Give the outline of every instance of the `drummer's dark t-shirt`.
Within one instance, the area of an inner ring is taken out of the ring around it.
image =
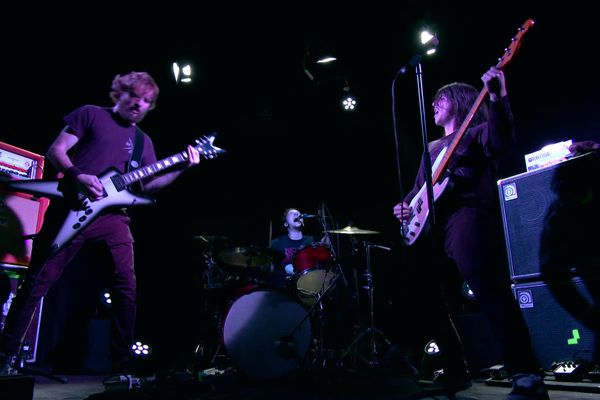
[[[313,236],[307,235],[302,238],[303,239],[295,240],[290,239],[288,235],[283,235],[272,240],[270,247],[282,253],[284,256],[280,264],[283,268],[287,265],[292,263],[292,258],[295,250],[303,246],[311,244],[314,240]]]
[[[291,266],[294,254],[297,249],[314,242],[314,238],[312,236],[308,235],[299,240],[292,240],[287,235],[283,235],[272,240],[270,247],[282,253],[284,256],[279,264],[272,267],[274,267],[270,275],[268,284],[279,287],[286,287],[287,280],[290,276],[286,271],[286,266],[290,265],[289,270],[293,271]]]

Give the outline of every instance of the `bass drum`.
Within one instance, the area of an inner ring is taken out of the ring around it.
[[[233,303],[226,316],[223,328],[223,337],[225,349],[234,364],[245,374],[250,377],[262,379],[268,379],[277,378],[288,374],[298,367],[308,352],[311,339],[311,324],[304,306],[294,297],[282,290],[272,289],[258,289],[243,295]]]

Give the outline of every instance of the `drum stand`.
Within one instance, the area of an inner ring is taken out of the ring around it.
[[[316,311],[319,323],[318,330],[318,338],[314,338],[313,342],[315,353],[315,357],[309,364],[314,365],[318,363],[319,367],[324,367],[326,363],[324,355],[323,338],[324,314],[322,302],[331,290],[336,286],[336,282],[342,277],[344,281],[346,280],[338,264],[339,271],[322,291],[318,292],[315,298],[315,303],[308,308],[303,318],[298,323],[293,330],[286,335],[283,335],[276,344],[276,353],[283,358],[291,358],[292,354],[296,356],[295,344],[294,333],[301,328],[305,321]],[[294,349],[293,352],[289,350]]]
[[[198,343],[194,351],[194,357],[195,361],[199,366],[214,365],[218,356],[222,350],[222,344],[218,338],[222,329],[223,322],[223,318],[220,301],[223,301],[224,293],[218,289],[226,288],[227,277],[223,270],[219,267],[213,256],[213,252],[211,248],[210,250],[203,253],[206,268],[203,273],[202,280],[202,286],[204,290],[203,310],[207,315],[211,321],[210,325],[215,331],[210,333],[209,341]]]
[[[390,342],[380,330],[376,329],[374,322],[374,288],[371,269],[371,259],[370,250],[374,247],[390,251],[391,249],[387,247],[374,244],[364,241],[363,243],[366,253],[366,269],[364,273],[367,284],[362,287],[368,290],[369,325],[360,332],[347,349],[341,358],[342,362],[348,355],[353,355],[352,360],[360,359],[369,366],[376,366],[380,364],[378,357],[377,338],[382,343],[390,350],[394,349],[394,345]],[[361,343],[368,339],[368,355],[360,354],[359,349]],[[360,314],[360,308],[357,313]]]

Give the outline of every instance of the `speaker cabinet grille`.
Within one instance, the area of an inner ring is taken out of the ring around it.
[[[540,280],[540,242],[546,217],[550,207],[557,197],[553,187],[559,179],[567,185],[580,190],[581,186],[596,185],[593,180],[597,180],[600,172],[597,154],[589,153],[540,170],[525,173],[499,180],[498,187],[511,279],[516,282],[530,280]]]
[[[600,301],[597,297],[600,278],[584,279],[578,277],[569,281],[547,284],[540,282],[517,284],[512,286],[513,291],[529,329],[533,346],[542,368],[551,369],[552,363],[559,361],[577,360],[598,361],[597,349],[598,343],[598,333],[591,330],[569,312],[558,302],[551,289],[560,290],[573,289],[590,304],[596,304]]]

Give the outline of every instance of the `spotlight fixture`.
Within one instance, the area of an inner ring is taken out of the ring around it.
[[[439,45],[439,39],[435,33],[431,33],[427,30],[423,30],[420,34],[420,40],[422,47],[424,50],[425,55],[431,55],[435,53],[438,45]]]
[[[177,83],[185,83],[187,84],[192,82],[192,70],[190,64],[184,64],[180,66],[178,62],[174,62],[172,66],[173,70],[174,78]]]
[[[338,78],[338,73],[336,64],[337,58],[333,47],[324,45],[310,45],[309,43],[306,47],[302,61],[302,65],[304,73],[309,79],[318,85],[323,82]]]
[[[101,294],[101,298],[100,299],[103,305],[110,307],[112,306],[112,301],[110,292],[107,290],[106,290]]]
[[[357,102],[355,98],[352,94],[349,93],[349,89],[344,88],[344,94],[342,100],[342,106],[344,110],[349,112],[354,111],[357,106]]]
[[[342,106],[344,110],[350,112],[355,110],[357,106],[357,102],[356,98],[352,94],[350,90],[350,87],[346,76],[344,76],[344,85],[342,90],[343,92],[342,102]]]
[[[462,283],[462,286],[461,291],[464,297],[465,297],[470,300],[475,300],[475,295],[473,291],[471,290],[466,281]]]
[[[440,354],[440,350],[435,340],[431,339],[426,345],[425,344],[424,351],[426,355],[434,357],[439,355]]]
[[[136,341],[131,347],[132,354],[135,356],[140,357],[145,357],[150,355],[151,354],[151,350],[150,346],[139,341]]]

